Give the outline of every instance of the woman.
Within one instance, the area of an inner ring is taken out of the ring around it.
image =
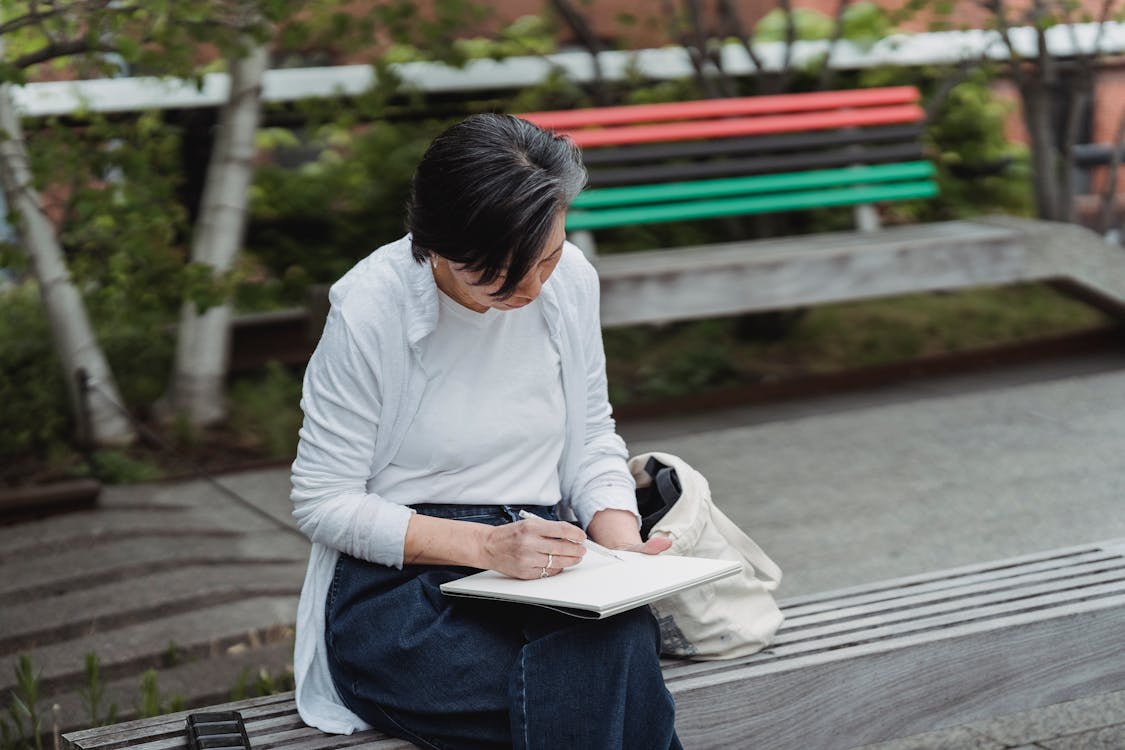
[[[559,574],[582,559],[586,535],[605,546],[656,554],[668,547],[667,539],[641,543],[632,481],[607,399],[595,272],[579,251],[565,241],[564,213],[587,178],[578,151],[570,142],[512,116],[479,115],[451,127],[431,144],[414,176],[407,236],[375,251],[333,286],[326,329],[306,372],[302,405],[305,415],[292,477],[295,519],[314,543],[299,607],[295,664],[298,710],[306,722],[328,732],[347,733],[370,725],[426,748],[678,748],[672,701],[659,672],[657,628],[647,607],[591,623],[535,607],[444,598],[439,585],[482,568],[525,579]]]

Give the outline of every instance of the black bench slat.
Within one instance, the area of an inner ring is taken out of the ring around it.
[[[702,141],[684,141],[589,150],[583,152],[583,161],[588,167],[658,161],[666,159],[719,157],[737,154],[772,153],[783,151],[827,149],[854,144],[868,144],[917,140],[923,131],[920,124],[899,125],[848,129],[810,133],[792,133],[777,135],[731,138]]]
[[[925,158],[922,146],[915,142],[874,147],[853,147],[835,151],[808,152],[747,158],[685,163],[671,163],[589,171],[588,187],[614,187],[662,182],[671,182],[772,173],[782,173],[861,164],[867,165],[915,161]]]

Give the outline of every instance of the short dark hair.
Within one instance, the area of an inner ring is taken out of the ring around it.
[[[512,115],[482,114],[471,116],[447,129],[430,144],[414,174],[408,212],[414,259],[425,263],[434,254],[477,273],[482,284],[490,284],[506,271],[506,278],[494,296],[507,299],[532,268],[547,241],[556,216],[565,210],[585,185],[587,177],[578,147],[570,140]]]

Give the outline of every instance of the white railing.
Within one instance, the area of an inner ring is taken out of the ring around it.
[[[33,83],[14,89],[18,105],[29,116],[63,115],[77,111],[119,112],[155,109],[218,107],[226,98],[230,80],[224,72],[205,75],[200,89],[191,81],[145,77]],[[406,85],[428,93],[522,88],[539,82],[555,68],[579,83],[594,79],[591,55],[582,51],[568,51],[540,57],[514,57],[499,61],[478,59],[459,69],[436,63],[406,63],[393,66]],[[904,66],[946,64],[983,56],[1004,60],[1009,52],[995,31],[964,31],[892,35],[868,47],[842,41],[833,49],[830,64],[838,69],[858,69],[887,65]],[[310,98],[355,95],[368,90],[375,81],[375,70],[365,64],[327,67],[271,70],[265,74],[263,97],[270,102],[284,102]],[[607,52],[599,55],[603,74],[609,79],[623,79],[631,69],[652,80],[684,78],[693,74],[690,60],[682,47]],[[1125,53],[1125,23],[1107,23],[1098,41],[1098,23],[1053,27],[1047,31],[1048,47],[1059,57],[1092,51],[1097,42],[1101,54]],[[724,67],[733,74],[752,74],[756,69],[745,49],[733,43],[723,50]],[[791,59],[796,66],[823,58],[828,45],[827,41],[796,42]],[[784,44],[779,42],[756,45],[764,69],[778,69],[784,62]],[[1034,28],[1023,27],[1012,30],[1012,42],[1020,55],[1034,55],[1036,44]]]

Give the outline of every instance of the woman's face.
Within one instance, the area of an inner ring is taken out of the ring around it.
[[[454,298],[463,302],[472,302],[481,309],[490,308],[501,310],[517,309],[531,303],[540,295],[543,286],[556,267],[561,257],[563,243],[565,239],[565,213],[560,213],[555,219],[552,230],[545,245],[541,250],[538,259],[508,299],[499,299],[492,296],[506,281],[503,273],[487,285],[478,285],[479,275],[455,263],[448,263],[449,272],[457,293]]]

